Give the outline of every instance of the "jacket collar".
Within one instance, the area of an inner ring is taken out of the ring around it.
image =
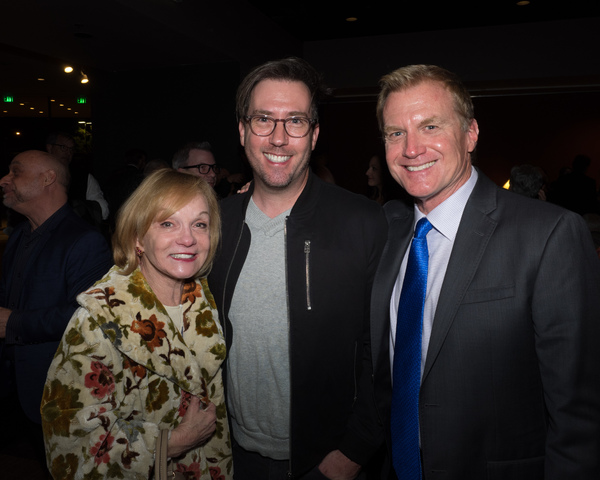
[[[119,352],[151,371],[177,384],[184,390],[197,395],[203,395],[207,382],[217,373],[226,353],[213,298],[207,287],[206,280],[202,279],[185,285],[183,301],[185,332],[180,332],[148,285],[140,271],[136,269],[130,275],[124,276],[117,273],[117,267],[113,267],[108,274],[90,289],[78,296],[78,301],[90,314],[90,320],[100,328],[105,336]],[[221,354],[214,354],[221,348]]]
[[[303,190],[292,208],[290,215],[296,217],[303,217],[307,215],[312,215],[317,205],[319,194],[321,190],[323,181],[316,176],[313,172],[309,172],[307,182]],[[242,208],[243,218],[245,215],[249,201],[254,191],[255,182],[252,182],[247,192],[243,194]]]

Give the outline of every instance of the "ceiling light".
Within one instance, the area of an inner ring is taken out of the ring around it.
[[[64,72],[67,73],[72,73],[74,70],[72,66],[65,66],[64,68]]]
[[[346,18],[346,21],[349,22],[354,22],[358,20],[358,18],[356,17],[350,17]]]
[[[82,72],[81,71],[82,76],[80,81],[81,81],[82,84],[85,84],[89,82],[87,75]]]
[[[45,79],[40,77],[36,80],[41,81],[45,81]]]
[[[516,4],[519,6],[523,6],[531,4],[530,3],[530,1],[526,0],[521,0],[523,1],[518,1]]]

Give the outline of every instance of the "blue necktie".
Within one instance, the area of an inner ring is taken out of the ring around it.
[[[413,240],[411,245],[399,303],[393,366],[393,387],[391,421],[392,449],[393,464],[399,480],[418,480],[422,478],[420,460],[418,408],[420,384],[422,333],[423,315],[427,285],[428,251],[426,235],[433,228],[427,218],[422,218],[417,223]]]

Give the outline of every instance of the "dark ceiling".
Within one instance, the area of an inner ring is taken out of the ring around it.
[[[304,41],[311,41],[379,35],[491,26],[594,17],[600,15],[600,3],[596,0],[578,0],[562,2],[543,0],[532,0],[526,5],[519,6],[516,0],[410,1],[382,1],[378,0],[364,1],[326,2],[314,0],[303,1],[299,6],[278,0],[249,1],[258,10],[271,19],[292,35]],[[357,21],[346,21],[353,16]]]
[[[219,62],[237,62],[244,68],[266,58],[275,58],[292,53],[301,55],[304,42],[367,36],[561,20],[600,16],[600,3],[596,0],[569,0],[563,3],[535,0],[525,6],[517,6],[516,0],[414,1],[359,1],[332,2],[309,0],[298,2],[275,0],[229,0],[208,2],[200,0],[17,0],[3,3],[1,9],[2,27],[0,31],[0,94],[24,98],[55,97],[59,103],[62,96],[84,95],[90,87],[79,84],[80,73],[92,73],[99,70],[114,72]],[[74,64],[76,71],[70,75],[63,74],[62,68],[65,63]],[[36,105],[31,112],[43,111],[49,105]],[[348,22],[347,17],[355,17],[356,21]]]

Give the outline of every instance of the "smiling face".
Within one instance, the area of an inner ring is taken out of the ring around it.
[[[282,122],[278,122],[275,129],[271,135],[262,137],[253,134],[245,121],[239,121],[240,142],[245,148],[246,154],[253,171],[257,189],[276,190],[287,189],[301,191],[308,177],[310,156],[318,138],[319,128],[317,123],[305,137],[295,138],[287,135]],[[284,119],[291,116],[304,116],[310,118],[311,99],[309,91],[304,83],[295,81],[263,80],[256,85],[252,93],[247,115],[261,114],[268,115],[276,119]]]
[[[149,284],[161,302],[167,305],[174,305],[179,303],[183,282],[195,276],[205,263],[210,247],[209,222],[209,213],[206,201],[202,196],[198,196],[168,218],[154,221],[144,236],[136,242],[136,246],[144,252],[140,259],[140,269]]]
[[[426,214],[449,197],[467,181],[471,172],[471,163],[470,154],[476,146],[478,135],[478,124],[473,118],[466,132],[462,127],[460,119],[455,110],[452,95],[440,82],[426,81],[406,89],[391,93],[387,99],[383,111],[384,135],[386,139],[386,159],[392,176],[414,199],[420,210]]]

